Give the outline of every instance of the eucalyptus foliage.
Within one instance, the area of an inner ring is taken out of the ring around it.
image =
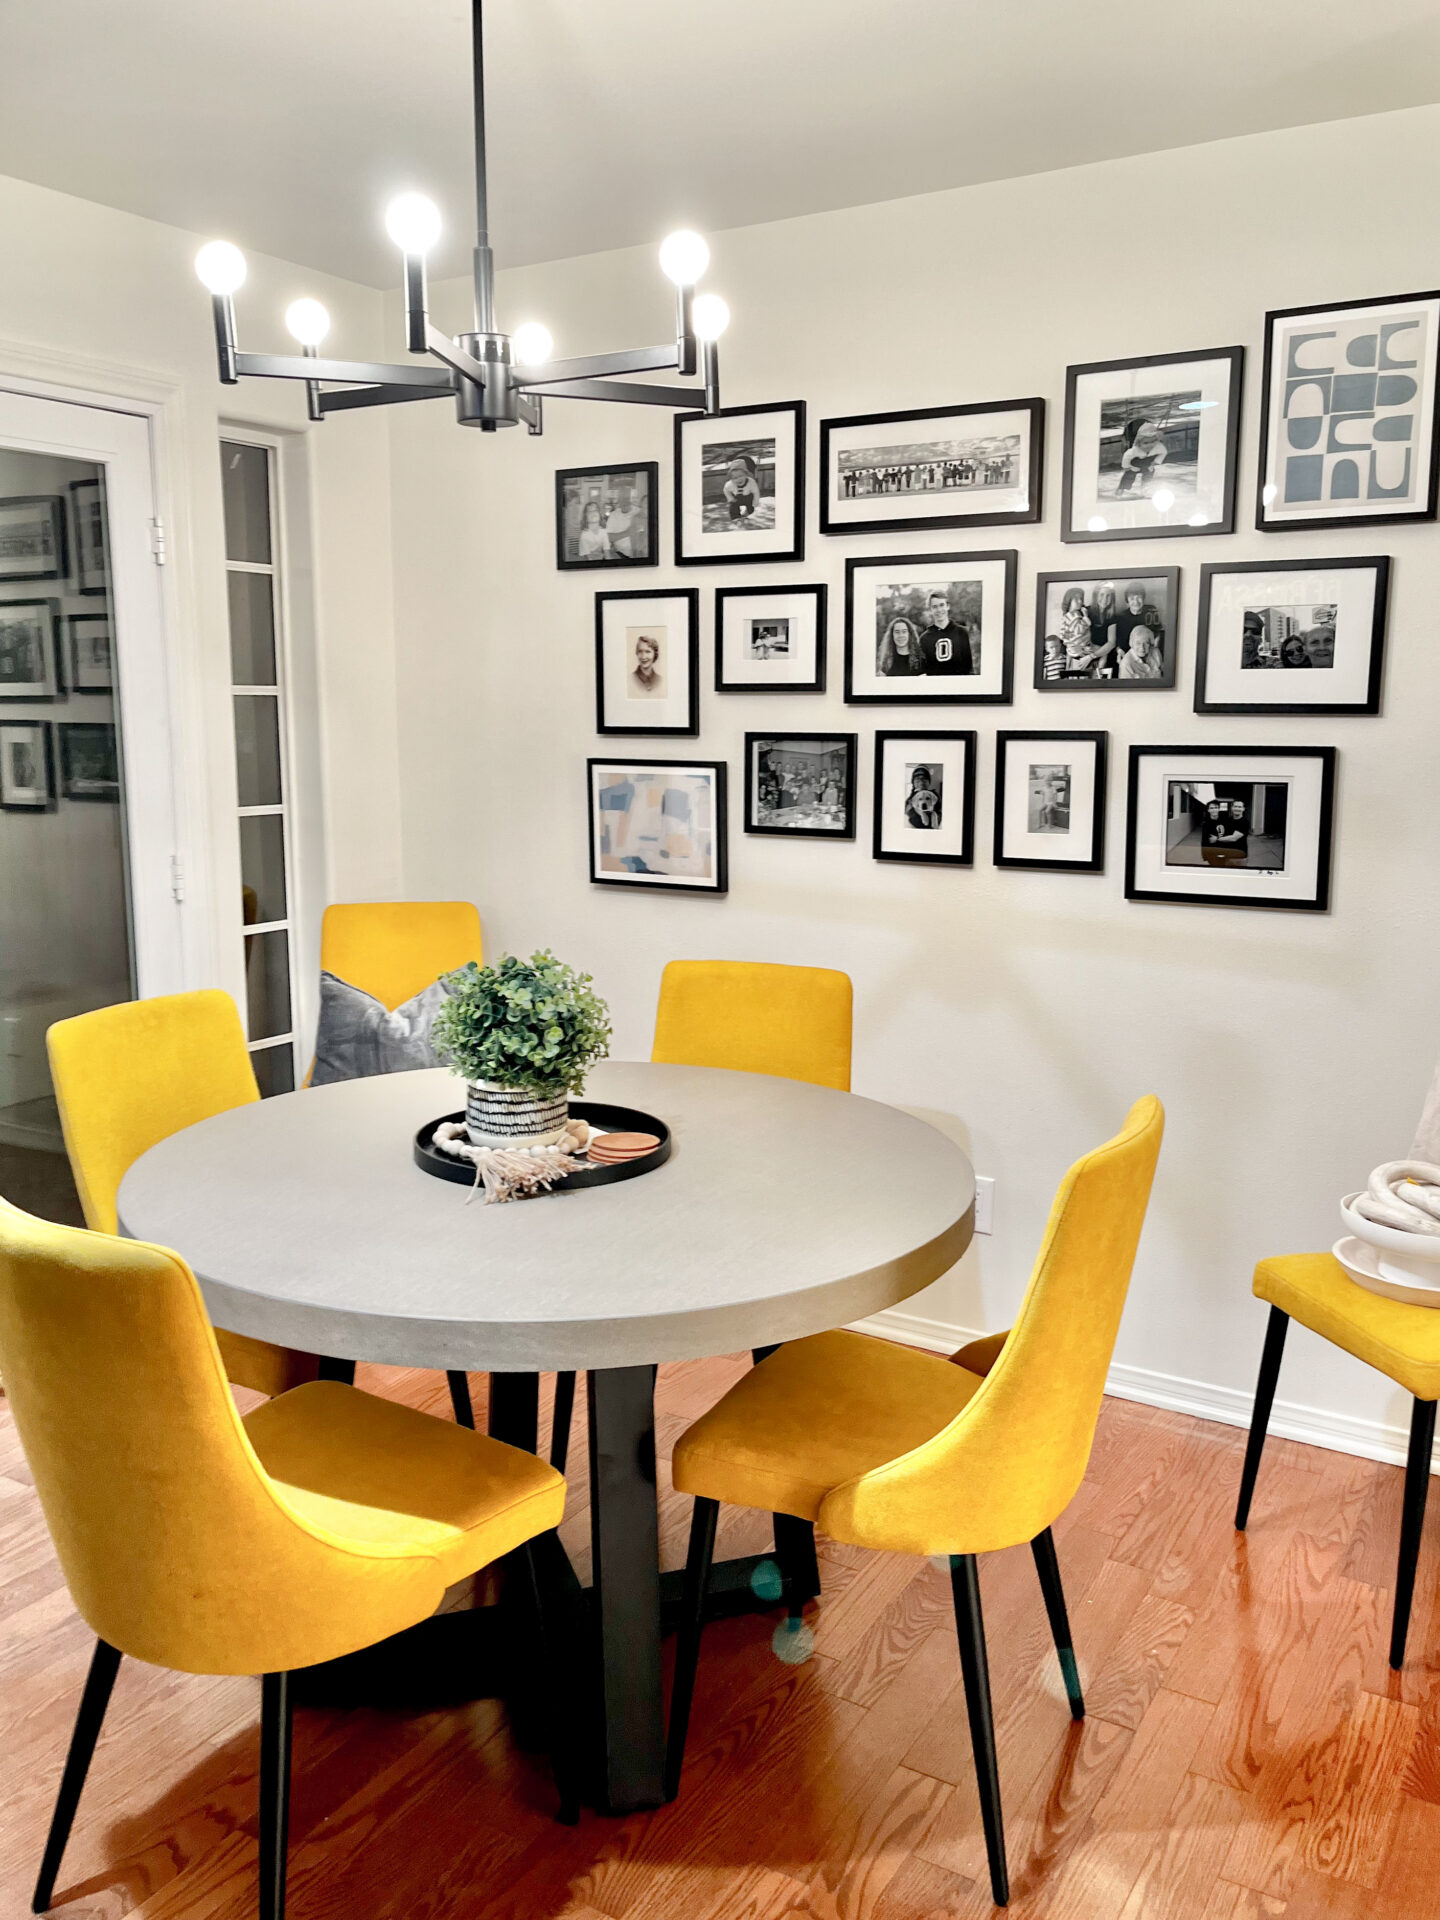
[[[591,975],[578,973],[543,949],[526,960],[506,954],[497,965],[483,967],[472,961],[444,978],[449,997],[434,1018],[431,1038],[441,1060],[466,1079],[539,1094],[580,1093],[588,1067],[607,1054],[611,1037],[608,1007],[593,991]]]

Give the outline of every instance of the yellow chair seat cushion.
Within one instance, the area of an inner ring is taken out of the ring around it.
[[[1387,1375],[1409,1392],[1425,1401],[1440,1398],[1440,1311],[1379,1296],[1358,1284],[1329,1252],[1274,1257],[1260,1262],[1254,1273],[1253,1292],[1316,1333]]]
[[[829,1491],[931,1440],[955,1418],[982,1384],[979,1376],[944,1358],[850,1332],[835,1331],[788,1343],[742,1378],[719,1403],[688,1429],[674,1450],[672,1469],[676,1490],[737,1505],[815,1519]]]
[[[257,1407],[244,1421],[250,1441],[282,1499],[311,1524],[345,1541],[436,1557],[448,1586],[560,1523],[565,1505],[565,1478],[534,1455],[465,1428],[338,1383],[316,1381]]]

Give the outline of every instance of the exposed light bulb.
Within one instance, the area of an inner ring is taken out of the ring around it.
[[[718,294],[706,293],[697,296],[693,302],[692,323],[696,337],[702,341],[711,342],[717,341],[725,331],[730,319],[730,312],[727,304]]]
[[[1157,512],[1168,513],[1175,504],[1175,497],[1172,491],[1162,487],[1156,491],[1152,497],[1153,504]]]
[[[246,259],[239,248],[227,241],[212,241],[202,247],[196,257],[195,266],[198,277],[213,295],[231,295],[244,283],[247,273]]]
[[[1104,516],[1096,514],[1091,516],[1087,521],[1087,532],[1098,533],[1108,530],[1109,522]]]
[[[680,230],[668,236],[659,249],[659,261],[662,271],[678,286],[693,286],[703,275],[709,263],[710,255],[708,244],[702,236],[690,230]]]
[[[431,249],[439,237],[442,226],[441,215],[433,201],[420,193],[406,192],[391,201],[386,211],[385,223],[390,239],[407,254],[423,255]]]
[[[549,330],[541,323],[530,321],[517,327],[512,336],[512,350],[515,361],[523,366],[537,366],[548,362],[553,355],[554,343]]]
[[[285,311],[285,324],[292,337],[304,346],[318,347],[328,334],[330,326],[330,318],[325,307],[315,299],[306,297],[296,300]]]

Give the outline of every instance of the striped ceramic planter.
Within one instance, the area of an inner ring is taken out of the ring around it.
[[[467,1085],[466,1125],[472,1144],[485,1147],[518,1147],[553,1144],[564,1132],[568,1118],[568,1095],[563,1091],[555,1095],[470,1081]]]

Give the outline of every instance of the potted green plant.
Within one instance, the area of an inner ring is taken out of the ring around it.
[[[611,1036],[608,1007],[594,992],[591,976],[574,971],[543,949],[526,960],[508,954],[492,967],[471,962],[444,978],[449,997],[434,1018],[431,1038],[439,1058],[467,1081],[466,1123],[472,1144],[495,1147],[551,1144],[563,1135],[568,1117],[568,1095],[581,1092],[588,1068],[607,1053]]]

